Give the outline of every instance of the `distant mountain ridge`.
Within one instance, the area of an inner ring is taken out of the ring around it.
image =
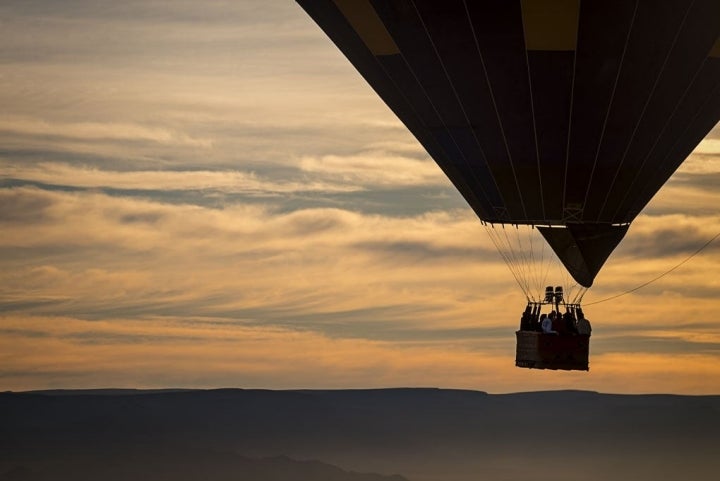
[[[121,481],[135,479],[186,481],[208,480],[219,481],[255,480],[264,481],[409,481],[404,477],[397,475],[385,476],[376,474],[347,471],[332,465],[313,460],[301,461],[282,456],[267,458],[250,458],[231,453],[210,452],[200,453],[195,451],[166,453],[151,450],[141,453],[133,451],[125,452],[122,460],[95,453],[91,457],[64,453],[62,457],[46,457],[31,468],[18,464],[0,471],[0,481],[97,481]]]
[[[133,390],[47,391],[0,394],[0,474],[18,465],[33,468],[22,459],[43,459],[59,453],[82,453],[85,460],[107,459],[122,467],[124,460],[145,456],[160,457],[166,453],[199,462],[216,453],[234,453],[252,459],[286,456],[296,460],[314,459],[356,472],[398,473],[413,481],[528,480],[539,481],[630,479],[641,481],[660,479],[713,479],[720,470],[720,396],[620,395],[581,391],[551,391],[493,395],[478,391],[403,388],[395,389],[323,390]]]
[[[25,391],[20,393],[33,394],[39,394],[55,396],[100,395],[138,395],[164,393],[190,392],[203,390],[199,389],[175,388],[149,389],[115,388],[98,388],[94,389],[55,389],[41,390]]]

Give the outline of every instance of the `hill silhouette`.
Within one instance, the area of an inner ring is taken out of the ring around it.
[[[30,479],[12,469],[37,471],[44,466],[57,466],[62,470],[95,463],[114,470],[147,469],[158,463],[178,466],[178,473],[219,468],[216,474],[198,476],[194,479],[221,479],[235,462],[239,470],[258,466],[259,458],[298,464],[300,460],[316,460],[355,472],[398,473],[413,481],[492,480],[587,480],[628,479],[637,480],[715,478],[720,470],[720,437],[720,396],[615,395],[578,391],[564,391],[492,395],[477,391],[409,389],[320,391],[217,390],[119,391],[56,391],[0,394],[0,474],[5,473],[3,479]],[[307,473],[303,478],[273,478],[268,475],[243,476],[232,479],[299,480],[331,480]],[[293,464],[298,471],[311,465]]]
[[[231,453],[180,449],[170,451],[151,447],[140,450],[130,448],[123,451],[120,456],[97,450],[87,452],[63,450],[54,454],[47,454],[41,459],[25,460],[33,464],[33,468],[17,464],[0,475],[0,481],[94,481],[98,480],[115,481],[146,479],[157,481],[195,481],[199,480],[228,481],[247,480],[282,481],[408,481],[400,475],[385,476],[368,473],[349,472],[332,465],[316,461],[299,461],[283,456],[268,458],[250,458]]]

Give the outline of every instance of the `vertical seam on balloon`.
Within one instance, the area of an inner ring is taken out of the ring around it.
[[[568,129],[566,147],[566,152],[565,167],[563,183],[563,192],[562,207],[561,222],[566,225],[565,215],[567,192],[567,185],[569,161],[571,139],[572,137],[572,126],[574,99],[574,92],[576,76],[577,62],[577,51],[578,53],[577,43],[579,38],[580,28],[580,18],[582,7],[582,1],[578,8],[577,30],[576,37],[576,46],[573,57],[573,71],[570,96],[570,102],[568,116]],[[580,206],[582,210],[585,206]]]
[[[661,166],[670,158],[673,152],[681,141],[683,136],[689,130],[691,125],[695,122],[702,111],[711,100],[717,95],[720,88],[720,81],[713,88],[710,93],[710,94],[698,109],[691,119],[687,124],[685,128],[680,135],[677,136],[677,139],[667,153],[660,163]],[[645,195],[647,187],[651,184],[647,183],[643,192]],[[669,174],[672,175],[672,172]]]
[[[410,0],[430,42],[441,66],[446,78],[469,127],[472,127],[468,116],[463,106],[456,89],[440,55],[436,45],[430,33],[414,0]],[[495,185],[496,190],[504,205],[505,201],[487,160],[487,157],[473,128],[471,128],[472,133],[478,147],[489,172],[492,180]],[[464,160],[472,173],[473,177],[479,185],[482,185],[467,158],[463,155]],[[488,201],[488,205],[493,205],[483,191],[484,196]]]
[[[371,55],[380,69],[391,82],[400,96],[405,102],[407,106],[411,109],[415,117],[424,128],[431,134],[431,130],[423,120],[411,103],[404,94],[402,89],[398,85],[376,56],[371,53]],[[428,100],[439,120],[444,124],[440,115],[435,106],[430,99],[421,83],[419,81],[415,73],[410,66],[407,60],[398,46],[399,54],[410,72],[422,90],[424,95]],[[445,154],[447,159],[450,159],[451,157],[445,148],[431,135],[432,139]],[[471,195],[478,196],[468,184],[468,190]],[[453,137],[453,141],[460,152],[461,152],[459,147]],[[490,206],[489,199],[483,194],[487,203]],[[351,27],[350,29],[357,35],[357,33]],[[390,33],[389,28],[387,33]],[[442,166],[438,166],[440,167],[442,171]]]
[[[636,0],[635,7],[626,39],[616,77],[606,112],[605,118],[602,127],[600,137],[598,142],[593,165],[588,183],[583,205],[587,203],[592,187],[594,176],[608,121],[612,107],[617,87],[624,63],[625,58],[630,39],[637,15],[639,0]],[[600,216],[597,217],[597,222]]]
[[[621,158],[612,181],[609,185],[605,199],[599,211],[598,218],[601,218],[612,192],[620,171],[621,170],[636,134],[641,124],[648,106],[653,98],[656,89],[663,75],[669,59],[676,45],[677,41],[684,26],[690,11],[696,1],[694,0],[687,9],[679,26],[663,63],[650,92],[646,100],[641,113]]]
[[[536,120],[534,106],[534,97],[533,93],[532,82],[527,45],[526,44],[525,52],[525,56],[529,89],[531,113],[533,125],[533,130],[538,178],[540,190],[540,194],[542,218],[546,218],[542,180],[542,175],[538,142]],[[521,21],[523,32],[523,37],[524,43],[526,37],[524,17],[521,13]]]
[[[515,170],[512,158],[505,133],[502,121],[497,106],[492,86],[487,71],[482,53],[467,5],[467,1],[463,0],[463,2],[471,29],[486,81],[489,89],[490,95],[502,136],[503,141],[515,182],[524,216],[527,218],[527,212],[525,206],[524,201]]]
[[[707,56],[701,63],[699,68],[696,71],[681,97],[676,104],[670,116],[669,116],[648,153],[645,157],[637,170],[629,187],[629,188],[624,195],[616,210],[612,216],[614,220],[622,208],[629,194],[633,187],[640,177],[640,173],[657,146],[659,142],[677,111],[687,96],[691,88],[694,84],[707,61]]]
[[[399,54],[428,101],[440,122],[446,130],[448,130],[444,120],[422,83],[420,81],[417,75],[410,65],[398,44]],[[469,167],[469,164],[465,155],[456,140],[454,136],[448,133],[466,165]],[[482,195],[485,199],[487,205],[492,205],[484,191]],[[473,196],[477,197],[477,195],[471,187],[470,192]],[[426,126],[427,130],[431,132],[430,128]],[[448,155],[448,159],[451,159],[450,155]],[[444,147],[442,151],[445,151]],[[492,212],[487,214],[493,214]]]

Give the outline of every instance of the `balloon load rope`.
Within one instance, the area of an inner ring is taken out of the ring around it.
[[[522,275],[517,269],[523,270],[521,264],[527,263],[525,259],[512,249],[508,252],[499,245],[503,242],[499,234],[493,235],[492,233],[496,228],[496,224],[482,221],[482,224],[490,235],[490,237],[501,256],[510,269],[516,282],[525,295],[528,304],[534,304],[539,301],[531,294],[531,290],[527,280],[522,279]],[[635,292],[656,282],[679,268],[700,253],[716,240],[720,235],[720,231],[687,257],[680,262],[661,274],[635,287],[615,295],[585,304],[585,306],[589,306],[609,301]],[[568,305],[581,305],[588,288],[581,287],[579,291],[575,292]],[[501,222],[503,237],[507,239],[506,225]],[[569,288],[567,294],[570,294],[579,285],[577,283]],[[514,224],[508,224],[517,230],[520,225]],[[530,225],[531,229],[535,230],[535,225]],[[542,279],[547,276],[547,271],[545,275],[541,275]]]
[[[719,232],[694,252],[682,261],[670,269],[652,279],[633,288],[623,292],[600,300],[585,304],[587,306],[594,305],[621,297],[639,290],[655,282],[676,270],[677,269],[701,252],[720,236],[720,232]]]
[[[562,277],[556,285],[561,285],[565,287],[565,299],[568,304],[578,304],[585,291],[570,275],[540,236],[540,232],[535,224],[497,223],[482,221],[481,223],[502,259],[507,266],[517,284],[529,303],[541,302],[543,295],[543,288],[548,285],[549,279],[555,275],[550,273],[556,271]]]

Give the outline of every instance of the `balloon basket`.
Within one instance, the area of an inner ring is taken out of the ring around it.
[[[561,370],[574,370],[589,371],[589,335],[573,334],[548,334],[539,332],[518,330],[516,334],[517,341],[516,356],[516,366],[523,368]]]

